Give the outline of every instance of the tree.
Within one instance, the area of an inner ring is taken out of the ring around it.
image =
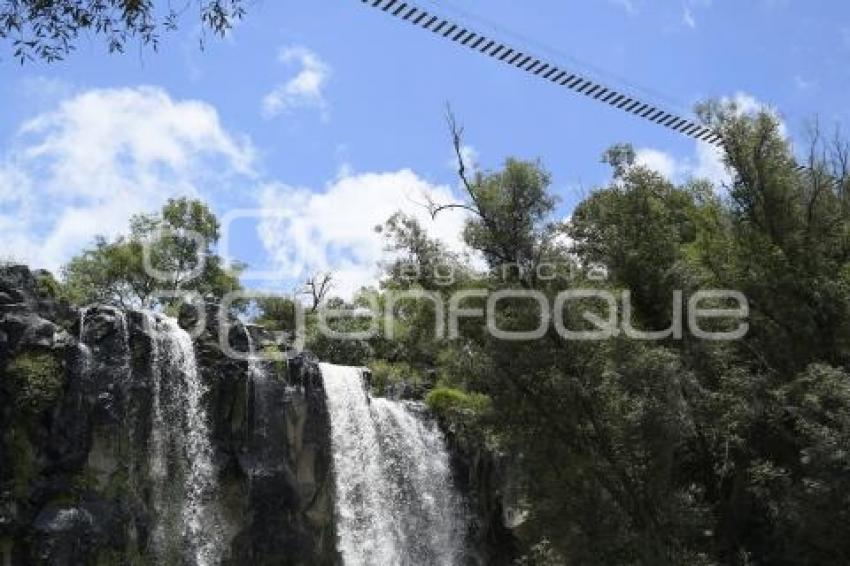
[[[742,291],[750,302],[749,334],[732,343],[707,342],[687,336],[679,341],[641,342],[621,336],[598,342],[569,342],[549,331],[542,339],[526,342],[498,340],[483,332],[465,332],[456,343],[438,345],[441,383],[492,399],[491,425],[500,453],[522,454],[511,473],[523,485],[528,514],[522,532],[529,542],[547,540],[566,563],[671,565],[678,564],[845,564],[850,552],[842,534],[850,523],[850,501],[847,497],[848,367],[850,360],[850,195],[848,144],[838,139],[812,142],[807,173],[797,172],[793,153],[772,112],[744,114],[732,106],[712,103],[699,109],[706,123],[721,134],[732,181],[726,192],[697,179],[680,186],[635,163],[635,151],[628,145],[614,146],[603,158],[614,170],[614,182],[593,192],[575,210],[567,228],[578,263],[602,262],[610,269],[608,281],[545,279],[528,276],[536,256],[546,257],[551,196],[532,164],[508,160],[503,170],[469,177],[460,158],[459,171],[468,201],[430,206],[433,214],[456,208],[468,211],[467,243],[484,253],[492,271],[480,284],[492,290],[521,285],[550,295],[573,286],[591,286],[632,293],[632,326],[661,330],[669,323],[674,290],[729,289]],[[525,329],[536,322],[534,305],[507,302],[495,317],[500,329]],[[409,226],[397,240],[413,259],[426,245]],[[499,267],[514,262],[522,267],[506,279],[499,276]],[[569,307],[561,315],[572,329],[581,314]],[[461,130],[452,126],[454,147],[459,154]],[[525,198],[531,206],[511,207]]]
[[[156,281],[145,275],[142,263],[142,250],[140,242],[119,238],[113,242],[107,241],[103,236],[96,236],[94,247],[84,251],[70,260],[61,270],[67,297],[75,304],[104,303],[125,307],[148,305],[150,297],[156,288]]]
[[[560,226],[549,220],[557,201],[548,191],[552,178],[540,163],[508,159],[501,171],[490,173],[476,171],[471,178],[467,173],[467,166],[463,158],[463,130],[457,123],[453,114],[449,111],[448,122],[457,163],[458,174],[469,199],[466,203],[428,203],[432,217],[448,209],[462,209],[472,213],[464,228],[464,239],[472,248],[481,252],[492,270],[501,272],[503,277],[516,280],[527,286],[534,279],[537,266],[553,251],[555,238]]]
[[[850,290],[847,272],[850,255],[850,182],[847,175],[848,149],[839,136],[826,145],[815,129],[809,152],[808,170],[798,172],[790,143],[782,134],[777,118],[769,112],[746,115],[733,105],[710,103],[698,108],[703,119],[723,136],[727,164],[734,173],[730,194],[730,207],[733,262],[717,283],[745,292],[757,323],[748,336],[747,344],[763,354],[762,368],[772,373],[794,374],[818,359],[837,366],[850,363]]]
[[[226,293],[240,288],[238,279],[239,265],[233,270],[225,269],[221,258],[212,251],[212,246],[219,240],[219,225],[215,216],[202,201],[181,198],[168,200],[159,214],[133,216],[130,222],[130,235],[110,242],[102,237],[96,238],[95,247],[71,259],[63,269],[63,275],[68,295],[77,303],[104,302],[126,307],[149,307],[164,300],[156,297],[159,291],[193,291],[220,297]]]
[[[0,5],[0,40],[11,41],[14,57],[22,62],[29,60],[43,60],[49,62],[61,60],[73,51],[80,36],[90,32],[102,38],[110,52],[123,52],[128,42],[134,40],[157,47],[161,31],[175,30],[181,12],[194,4],[199,11],[202,28],[222,37],[245,13],[243,0],[196,0],[187,2],[184,8],[160,7],[152,0],[4,0]]]
[[[618,145],[608,150],[603,159],[613,167],[614,179],[610,186],[595,191],[577,206],[571,217],[567,231],[574,243],[573,250],[583,264],[602,264],[606,266],[611,284],[630,291],[638,317],[656,329],[666,328],[670,321],[673,291],[684,287],[683,274],[679,268],[687,246],[696,238],[696,220],[700,207],[713,203],[712,198],[703,198],[703,185],[677,187],[657,173],[634,163],[634,150],[628,145]]]
[[[299,294],[308,296],[310,301],[309,312],[314,313],[325,300],[333,288],[333,272],[317,272],[307,278]]]
[[[441,241],[430,237],[427,231],[416,218],[399,211],[392,215],[385,224],[377,229],[384,237],[386,241],[385,251],[392,253],[395,259],[383,266],[387,277],[383,283],[383,287],[406,289],[416,286],[426,290],[446,290],[455,287],[459,280],[469,277],[470,271],[458,255],[449,251]]]
[[[256,322],[261,325],[270,330],[283,331],[292,332],[296,330],[296,305],[293,299],[280,296],[271,296],[258,299],[257,304],[259,311]]]

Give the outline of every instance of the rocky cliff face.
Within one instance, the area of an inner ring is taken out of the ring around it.
[[[483,439],[467,435],[443,423],[456,481],[462,492],[466,494],[470,508],[470,519],[468,545],[480,556],[479,563],[491,566],[508,566],[516,563],[526,545],[522,536],[522,526],[525,518],[522,506],[522,490],[514,483],[511,472],[512,458],[505,454],[500,454],[487,447]]]
[[[149,314],[95,306],[82,313],[52,299],[43,274],[19,266],[0,269],[0,564],[162,564],[156,533],[167,532],[157,500],[191,468],[179,431],[169,433],[176,439],[161,463],[153,454],[160,439],[155,433],[163,409],[158,405],[164,371],[157,365],[162,354]],[[214,475],[212,492],[198,491],[216,509],[221,528],[216,543],[225,564],[331,564],[335,562],[329,422],[317,361],[306,355],[271,364],[238,360],[222,355],[215,316],[194,342],[202,405],[208,420],[208,451]],[[231,325],[228,339],[236,350],[260,349],[280,351],[282,345],[260,328]],[[193,323],[193,312],[181,312],[181,325]],[[169,562],[192,562],[185,556],[169,556]],[[166,482],[154,481],[159,465]],[[164,422],[164,426],[179,427],[187,423]]]

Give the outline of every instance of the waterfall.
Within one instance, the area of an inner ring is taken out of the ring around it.
[[[371,403],[377,421],[385,470],[389,470],[390,492],[398,510],[395,520],[400,523],[404,549],[408,558],[415,557],[410,563],[447,565],[460,563],[465,532],[465,522],[463,502],[459,494],[453,489],[449,457],[443,437],[435,422],[424,418],[422,405],[410,402],[399,402],[376,397]]]
[[[80,316],[78,337],[77,344],[80,357],[80,374],[87,377],[92,363],[92,353],[90,348],[85,343],[85,324],[88,308],[84,307],[80,309]]]
[[[202,400],[206,389],[200,378],[191,337],[172,319],[148,313],[146,319],[152,335],[153,413],[151,439],[150,469],[154,482],[154,502],[159,515],[154,532],[154,548],[163,563],[184,562],[198,566],[219,564],[224,530],[215,502],[216,474],[206,412]]]
[[[424,416],[421,405],[378,398],[370,399],[363,386],[360,369],[326,364],[321,364],[330,415],[335,478],[338,548],[346,565],[453,565],[462,563],[464,553],[465,521],[463,500],[453,487],[448,456],[440,430]]]
[[[330,411],[333,458],[336,486],[336,504],[339,550],[347,566],[365,564],[399,564],[402,558],[394,528],[392,512],[381,465],[377,429],[370,410],[358,369],[322,364],[321,369]]]
[[[246,382],[245,405],[244,409],[246,415],[251,414],[250,407],[253,400],[253,425],[255,429],[261,436],[268,432],[269,420],[273,413],[281,409],[273,405],[268,395],[269,389],[268,376],[254,344],[252,335],[248,327],[243,326],[246,338],[248,352],[248,378]],[[276,448],[265,443],[258,447],[259,453],[265,456]]]
[[[80,315],[79,330],[78,339],[79,343],[83,343],[85,338],[85,324],[86,318],[88,311],[88,307],[82,307],[80,310]]]

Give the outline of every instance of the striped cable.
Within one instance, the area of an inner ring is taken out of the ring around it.
[[[547,81],[661,126],[691,138],[722,148],[723,144],[722,136],[712,129],[643,101],[637,98],[570,71],[536,56],[513,48],[503,42],[483,35],[439,15],[433,14],[409,1],[395,0],[360,0],[363,4],[381,11],[458,44]],[[796,169],[801,172],[809,169],[797,164]]]

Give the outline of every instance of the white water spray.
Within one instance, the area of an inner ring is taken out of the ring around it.
[[[465,537],[465,517],[462,499],[453,487],[448,455],[439,429],[420,415],[421,408],[415,404],[369,398],[363,386],[360,368],[320,364],[330,411],[335,478],[338,548],[346,566],[387,565],[432,565],[449,566],[462,563]]]
[[[147,322],[153,335],[152,369],[154,386],[151,462],[150,467],[155,486],[154,498],[160,515],[154,534],[154,545],[159,556],[166,561],[175,559],[177,555],[183,555],[186,562],[198,566],[210,566],[220,563],[224,530],[216,504],[216,474],[206,412],[202,402],[206,389],[200,378],[191,337],[173,319],[147,314]]]

